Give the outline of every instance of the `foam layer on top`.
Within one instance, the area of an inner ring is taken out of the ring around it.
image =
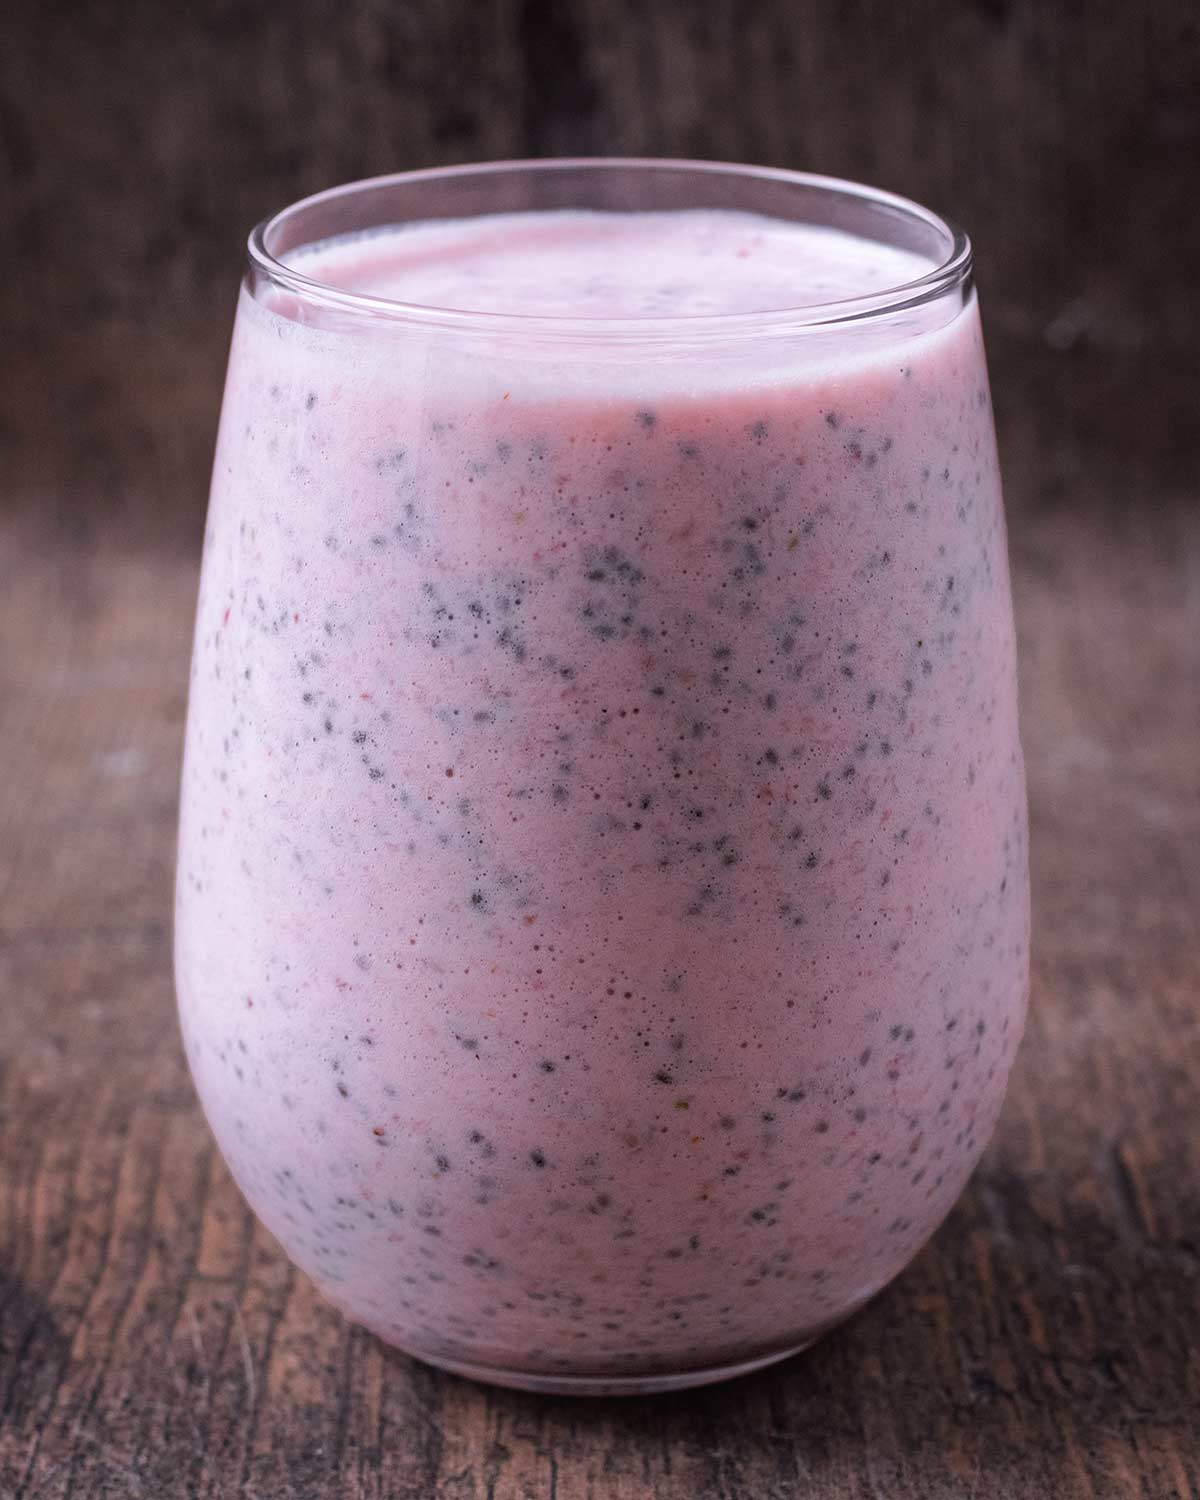
[[[796,224],[732,210],[694,210],[634,213],[571,210],[531,212],[411,224],[305,247],[287,257],[294,270],[344,290],[425,306],[469,312],[590,318],[662,318],[799,309],[888,291],[936,269],[932,259],[825,227]]]

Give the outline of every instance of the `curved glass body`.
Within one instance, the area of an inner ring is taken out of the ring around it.
[[[212,1129],[245,1196],[288,1253],[347,1315],[420,1358],[494,1381],[560,1391],[650,1390],[712,1380],[793,1352],[857,1308],[905,1265],[953,1205],[991,1132],[1024,1020],[1029,925],[1024,798],[1004,520],[981,338],[966,241],[917,206],[851,185],[779,172],[677,163],[547,162],[411,174],[321,194],[256,230],[236,320],[206,538],[189,707],[178,874],[177,981],[187,1055]],[[299,247],[379,225],[553,207],[747,209],[921,252],[935,269],[897,289],[789,312],[634,318],[524,317],[415,308],[308,280]]]

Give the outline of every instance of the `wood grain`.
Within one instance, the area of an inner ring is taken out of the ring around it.
[[[1200,242],[1200,52],[1196,6],[856,0],[428,0],[220,0],[183,8],[142,0],[11,6],[0,51],[0,1009],[0,1500],[543,1500],[1027,1500],[1200,1500],[1200,452],[1194,408]],[[874,180],[954,213],[977,238],[1010,509],[1032,807],[1036,929],[1032,1020],[999,1132],[959,1209],[907,1274],[855,1320],[797,1361],[723,1388],[638,1403],[550,1401],[480,1388],[421,1368],[340,1321],[254,1224],[213,1148],[185,1072],[174,1016],[169,953],[174,827],[199,529],[241,240],[255,218],[307,190],[393,167],[514,154],[581,151],[688,154],[780,162]]]

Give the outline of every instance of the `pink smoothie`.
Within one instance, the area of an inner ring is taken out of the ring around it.
[[[242,295],[217,455],[192,676],[178,884],[178,979],[185,1043],[208,1118],[242,1190],[290,1255],[349,1316],[431,1360],[531,1375],[632,1376],[729,1366],[802,1343],[873,1295],[907,1262],[952,1206],[992,1130],[1023,1022],[1028,931],[1024,805],[1003,515],[976,304],[730,346],[690,338],[686,318],[807,306],[882,291],[933,269],[916,256],[829,231],[710,211],[654,214],[543,213],[420,226],[306,250],[292,264],[323,283],[431,307],[573,318],[532,347],[519,333],[315,321],[283,294]],[[584,320],[678,319],[677,345],[602,351]]]

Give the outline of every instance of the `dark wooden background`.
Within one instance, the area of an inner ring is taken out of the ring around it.
[[[236,279],[248,227],[297,196],[356,177],[414,166],[523,155],[614,153],[683,155],[780,164],[858,178],[913,196],[959,219],[975,238],[1000,399],[1036,402],[1046,445],[1065,435],[1178,472],[1196,456],[1195,352],[1200,343],[1200,11],[1193,0],[367,0],[90,0],[10,0],[0,50],[0,301],[0,436],[42,505],[48,473],[91,515],[144,504],[163,534],[193,541],[200,523]],[[1095,382],[1076,379],[1083,361],[1104,372]]]
[[[1200,16],[1194,0],[894,0],[238,0],[175,6],[166,0],[10,1],[0,25],[0,1497],[483,1500],[791,1500],[1200,1498],[1200,292]],[[962,1205],[910,1272],[862,1315],[800,1361],[725,1388],[645,1403],[574,1404],[482,1390],[416,1366],[333,1316],[251,1220],[210,1144],[183,1067],[172,1007],[169,954],[173,825],[198,542],[241,244],[252,221],[302,193],[374,171],[487,157],[600,151],[758,160],[858,177],[913,195],[961,220],[976,239],[1010,511],[1032,807],[1036,926],[1032,1022],[999,1133]]]

